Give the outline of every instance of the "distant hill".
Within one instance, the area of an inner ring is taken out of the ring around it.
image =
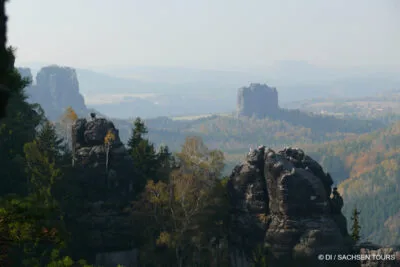
[[[316,98],[337,97],[363,97],[372,95],[385,90],[400,88],[400,74],[390,68],[381,70],[365,69],[335,69],[316,66],[302,61],[284,61],[267,68],[250,70],[208,70],[173,67],[144,67],[138,66],[109,68],[76,69],[80,87],[80,93],[85,97],[85,101],[88,107],[95,108],[108,115],[114,117],[125,118],[132,117],[134,113],[143,117],[148,118],[159,116],[176,116],[195,115],[209,113],[223,113],[235,110],[236,90],[243,85],[251,83],[265,83],[279,90],[281,107],[290,102]],[[39,69],[40,64],[32,64],[33,68],[32,73]]]
[[[264,144],[274,148],[280,148],[284,146],[302,146],[305,144],[316,144],[334,140],[339,140],[363,133],[367,133],[379,128],[384,128],[383,124],[379,122],[353,119],[339,119],[328,116],[318,116],[300,112],[293,110],[282,110],[282,118],[271,118],[259,119],[242,117],[238,117],[229,114],[213,115],[209,115],[198,118],[181,120],[173,119],[166,117],[160,117],[153,119],[147,119],[146,124],[149,129],[149,139],[157,145],[166,144],[170,147],[172,151],[178,151],[183,143],[186,137],[193,135],[202,137],[208,147],[221,149],[226,155],[227,166],[226,171],[230,171],[234,165],[238,163],[249,149]],[[130,135],[133,120],[124,120],[112,119],[120,130],[120,136],[122,141],[126,143]]]
[[[333,96],[338,97],[358,97],[370,95],[385,90],[400,88],[400,67],[351,68],[331,68],[313,65],[305,61],[300,61],[289,60],[285,61],[277,61],[274,65],[268,67],[231,71],[211,70],[193,69],[181,67],[133,66],[99,68],[99,71],[119,77],[126,77],[149,82],[158,82],[179,85],[185,84],[197,91],[196,85],[201,85],[206,92],[219,93],[225,92],[230,87],[236,89],[244,84],[255,83],[266,83],[275,87],[279,88],[282,103],[319,97]],[[221,92],[212,92],[214,86],[224,88]]]
[[[343,97],[339,98],[335,97],[330,97],[316,98],[302,101],[298,101],[285,104],[284,107],[296,108],[304,111],[322,114],[331,114],[329,115],[352,117],[368,119],[377,119],[385,123],[391,123],[400,119],[400,89],[396,90],[386,90],[370,96],[358,97]]]

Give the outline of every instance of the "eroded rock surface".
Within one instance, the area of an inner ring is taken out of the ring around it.
[[[231,239],[231,257],[233,266],[251,266],[253,260],[251,251],[262,246],[270,266],[319,266],[357,266],[368,267],[399,266],[400,260],[371,260],[353,260],[349,261],[319,260],[318,255],[373,255],[377,254],[386,255],[399,255],[398,249],[392,248],[372,247],[365,244],[355,245],[348,233],[346,219],[341,212],[344,202],[336,188],[332,188],[333,182],[330,174],[325,172],[319,164],[300,149],[294,148],[286,148],[277,152],[262,146],[250,152],[244,162],[235,167],[228,182],[228,190],[230,195],[232,208]],[[238,260],[240,256],[245,258]]]
[[[348,238],[346,231],[341,230],[332,215],[330,192],[333,182],[329,175],[324,172],[319,164],[306,155],[299,149],[288,148],[276,153],[269,149],[265,158],[265,176],[269,198],[269,213],[270,223],[266,233],[265,241],[270,253],[271,261],[276,263],[295,264],[307,262],[308,266],[326,266],[317,259],[318,254],[343,254],[351,252],[351,243],[347,242]]]
[[[106,171],[107,156],[109,160],[108,165],[108,169],[119,169],[121,164],[132,164],[131,159],[126,150],[119,137],[119,132],[111,121],[103,118],[96,118],[90,121],[84,118],[76,120],[72,127],[72,147],[74,152],[76,165],[83,167],[92,167],[103,166]],[[110,146],[107,146],[104,139],[109,132],[114,137]]]
[[[22,77],[30,79],[33,83],[25,89],[28,97],[28,101],[32,103],[39,103],[45,112],[48,119],[53,120],[59,120],[67,107],[71,106],[77,114],[83,115],[89,113],[85,104],[84,99],[79,90],[79,83],[75,69],[67,67],[62,67],[54,65],[51,66],[43,67],[37,74],[34,80],[30,68],[17,68]]]
[[[227,185],[230,196],[232,209],[231,214],[231,229],[232,233],[230,242],[231,248],[233,254],[240,254],[244,253],[246,257],[252,257],[252,253],[256,247],[263,242],[266,229],[266,217],[268,209],[268,196],[266,190],[266,184],[263,173],[264,167],[264,146],[259,149],[252,151],[247,157],[245,162],[235,167],[231,175]],[[237,258],[237,256],[232,255],[232,257]]]
[[[87,244],[88,248],[95,254],[102,255],[100,263],[104,266],[110,266],[104,258],[119,252],[133,250],[132,243],[134,236],[134,226],[131,220],[131,214],[125,209],[132,199],[134,187],[134,176],[131,171],[133,163],[126,149],[120,140],[118,131],[112,122],[105,118],[95,118],[88,119],[83,118],[76,120],[72,126],[72,147],[74,158],[74,167],[78,178],[82,183],[85,203],[82,203],[82,214],[73,219],[80,227],[88,230],[81,244]],[[106,140],[107,135],[112,137],[107,144]],[[124,266],[137,266],[126,262]]]

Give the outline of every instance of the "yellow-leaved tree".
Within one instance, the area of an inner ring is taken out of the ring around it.
[[[106,135],[104,139],[104,143],[106,147],[106,172],[108,172],[109,160],[109,154],[110,148],[115,140],[115,134],[110,130],[109,130]]]
[[[70,105],[69,107],[67,107],[61,118],[60,122],[63,129],[63,137],[69,147],[71,147],[71,141],[72,125],[78,118],[77,114],[76,113]]]
[[[142,251],[146,254],[142,258],[147,260],[146,264],[153,264],[160,266],[167,261],[173,261],[173,266],[224,266],[224,261],[227,259],[225,245],[226,238],[225,223],[227,209],[227,199],[220,179],[222,170],[224,166],[224,154],[218,150],[211,150],[206,147],[201,138],[195,137],[188,137],[180,152],[176,154],[179,167],[175,167],[170,173],[168,181],[148,181],[141,198],[134,206],[134,215],[143,216],[143,224],[142,232],[148,239],[156,236]]]

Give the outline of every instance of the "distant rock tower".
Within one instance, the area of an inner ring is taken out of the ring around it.
[[[87,114],[88,112],[83,96],[79,91],[79,84],[77,75],[74,69],[67,67],[62,67],[54,65],[44,67],[36,74],[36,80],[33,79],[31,70],[28,68],[17,68],[22,77],[32,80],[33,84],[27,86],[26,91],[29,103],[39,103],[45,112],[47,118],[51,120],[58,120],[62,116],[65,109],[70,106],[74,109],[77,114]]]
[[[237,116],[243,116],[250,117],[254,116],[257,118],[264,118],[270,115],[276,114],[279,110],[278,99],[278,93],[276,89],[268,86],[265,84],[251,83],[249,87],[243,87],[238,89],[237,102]]]

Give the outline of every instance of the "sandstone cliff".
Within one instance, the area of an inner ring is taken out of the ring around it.
[[[397,252],[392,248],[368,248],[365,244],[357,245],[353,242],[348,233],[346,223],[346,219],[341,212],[344,202],[336,189],[330,189],[333,183],[329,173],[325,173],[320,165],[300,149],[289,148],[276,152],[262,146],[248,154],[246,161],[239,165],[233,170],[227,186],[231,201],[232,209],[230,247],[233,266],[250,266],[254,255],[250,252],[261,248],[271,266],[339,266],[400,266],[400,252],[397,253],[398,260],[381,261],[343,261],[339,262],[320,260],[317,255],[366,255],[390,253],[393,255]]]
[[[39,103],[43,108],[48,119],[53,120],[58,120],[68,106],[71,106],[80,116],[88,113],[83,97],[79,91],[79,84],[75,69],[53,65],[42,68],[37,74],[35,80],[33,79],[31,71],[29,68],[18,68],[18,70],[23,77],[30,79],[33,83],[25,89],[28,97],[28,101],[32,103]]]
[[[88,230],[84,239],[80,240],[85,247],[97,255],[97,265],[108,266],[107,262],[116,255],[121,264],[125,266],[137,266],[131,261],[136,259],[131,257],[135,252],[131,250],[134,230],[130,218],[130,213],[123,210],[130,202],[134,185],[134,177],[130,171],[133,163],[119,137],[119,133],[112,122],[102,118],[93,118],[89,120],[83,118],[76,120],[72,127],[72,146],[74,158],[73,166],[76,172],[76,177],[82,184],[84,208],[79,216],[70,219],[81,228],[86,226]],[[105,142],[107,134],[108,135],[110,143]],[[122,254],[127,255],[125,259]]]
[[[266,116],[275,114],[279,111],[278,98],[278,93],[276,88],[271,88],[264,84],[253,83],[248,87],[243,87],[238,90],[237,101],[237,110],[238,116],[243,116],[250,117],[254,116],[257,118],[265,118]]]

